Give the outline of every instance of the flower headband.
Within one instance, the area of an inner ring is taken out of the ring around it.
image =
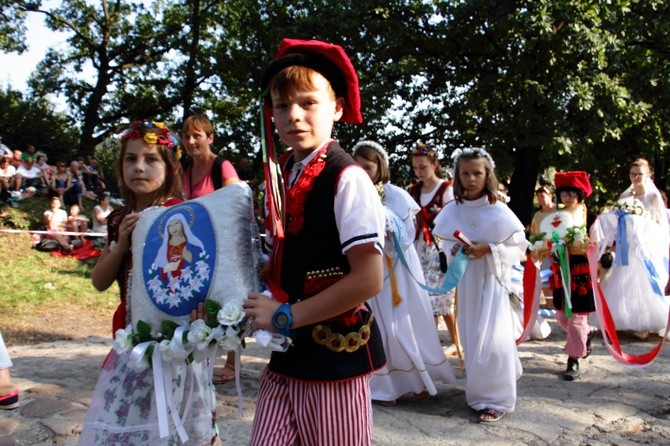
[[[461,156],[474,157],[472,156],[478,155],[486,159],[490,165],[493,170],[495,167],[495,163],[490,155],[486,150],[482,148],[470,147],[465,147],[467,148],[457,149],[453,151],[451,156],[454,166],[456,166]]]
[[[178,147],[178,141],[176,138],[163,122],[147,121],[136,121],[131,124],[129,129],[122,135],[121,140],[122,142],[129,139],[134,140],[142,138],[147,144],[159,144],[163,145],[172,150]],[[150,129],[158,129],[160,135],[150,130]],[[141,128],[146,132],[142,136]]]
[[[437,158],[437,153],[433,150],[431,149],[423,143],[419,141],[418,143],[417,141],[416,149],[411,152],[412,157],[413,156],[427,156],[433,160]]]
[[[358,142],[353,149],[353,154],[356,155],[357,150],[363,147],[368,147],[378,152],[381,157],[388,167],[389,161],[388,155],[383,146],[376,142],[367,140]]]

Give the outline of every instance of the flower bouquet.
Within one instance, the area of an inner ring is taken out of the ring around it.
[[[225,351],[239,351],[246,346],[245,339],[250,333],[250,322],[247,318],[240,303],[228,302],[222,307],[218,302],[208,299],[205,303],[206,320],[200,319],[180,325],[170,320],[165,320],[161,322],[160,332],[156,331],[150,324],[140,320],[136,325],[135,329],[130,325],[116,331],[113,348],[119,355],[131,351],[130,366],[139,371],[152,367],[152,359],[157,348],[162,360],[170,363],[183,362],[187,364],[204,361],[216,349],[220,347]]]
[[[541,260],[550,256],[551,254],[551,239],[547,237],[547,232],[542,232],[536,235],[532,235],[529,237],[529,241],[531,244],[530,249],[532,256],[536,259]]]
[[[567,228],[566,233],[565,240],[568,250],[571,254],[580,255],[585,255],[588,249],[588,242],[589,240],[587,235],[585,226],[574,226]]]
[[[613,210],[618,213],[629,214],[641,216],[648,216],[648,212],[644,205],[640,200],[634,198],[631,200],[625,200],[618,202],[614,205]]]

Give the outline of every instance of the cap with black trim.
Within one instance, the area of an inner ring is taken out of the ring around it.
[[[347,123],[358,124],[362,123],[361,106],[358,78],[355,70],[349,58],[340,46],[316,40],[304,40],[283,38],[275,57],[263,74],[261,81],[261,88],[264,94],[273,77],[283,69],[292,66],[303,66],[317,71],[329,81],[337,97],[343,97],[345,102],[342,116],[339,121]]]

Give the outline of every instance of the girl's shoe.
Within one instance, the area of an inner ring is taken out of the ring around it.
[[[6,386],[2,385],[4,386],[0,386],[0,409],[7,410],[16,408],[19,404],[19,393],[18,389],[13,388],[10,386]]]

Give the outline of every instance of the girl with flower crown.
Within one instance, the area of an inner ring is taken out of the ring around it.
[[[600,252],[615,251],[614,260],[611,267],[605,271],[601,278],[601,287],[614,321],[617,330],[632,330],[635,336],[644,339],[652,332],[664,336],[667,322],[670,300],[665,294],[665,288],[668,281],[668,257],[670,242],[670,230],[668,226],[667,211],[661,195],[653,182],[649,164],[645,159],[639,158],[632,163],[629,169],[631,184],[620,196],[613,210],[599,216],[591,231],[592,238],[599,242]]]
[[[419,212],[419,207],[406,191],[389,183],[390,178],[387,153],[381,145],[372,141],[363,141],[354,146],[353,158],[368,174],[377,188],[386,211],[386,234],[384,248],[384,274],[387,278],[380,293],[368,300],[380,326],[387,362],[383,368],[374,372],[370,382],[372,400],[384,405],[393,405],[397,399],[408,393],[436,395],[437,391],[434,381],[455,382],[455,376],[442,350],[436,327],[431,321],[433,314],[427,292],[417,284],[417,280],[423,282],[423,273],[413,242],[415,234],[414,216]]]
[[[215,396],[207,368],[202,366],[186,367],[175,366],[171,371],[173,380],[172,399],[181,415],[180,428],[188,437],[187,443],[179,440],[183,437],[173,422],[174,416],[164,422],[169,423],[169,435],[160,436],[157,404],[154,398],[155,386],[153,373],[149,367],[139,371],[131,368],[131,352],[118,353],[113,349],[105,361],[83,427],[79,442],[82,446],[107,444],[150,445],[186,444],[191,445],[220,444],[215,423]],[[131,319],[128,293],[132,261],[131,236],[143,210],[156,206],[170,206],[181,202],[181,169],[176,155],[177,141],[165,124],[149,121],[134,122],[121,138],[121,150],[117,167],[121,194],[127,204],[122,208],[114,210],[108,217],[108,241],[92,273],[92,284],[100,291],[106,290],[117,280],[122,299],[113,318],[113,333],[121,332]],[[190,382],[190,394],[186,396],[182,383]],[[191,316],[202,318],[202,308]]]
[[[438,241],[434,239],[432,231],[433,221],[445,204],[453,200],[453,189],[450,182],[440,177],[440,168],[437,158],[437,153],[420,143],[412,153],[412,167],[418,181],[410,187],[409,192],[420,207],[420,212],[416,215],[417,227],[415,237],[415,246],[419,256],[427,285],[432,288],[438,288],[442,285],[445,273],[441,269],[438,246]],[[447,355],[461,354],[462,350],[455,321],[455,294],[453,290],[446,293],[429,293],[436,325],[442,317],[449,332],[452,344],[447,350]]]
[[[454,256],[460,251],[467,256],[450,260],[461,264],[449,266],[459,270],[464,267],[464,272],[457,286],[459,299],[458,326],[465,351],[466,386],[465,391],[468,405],[477,411],[480,422],[495,422],[516,408],[516,382],[523,370],[517,352],[509,295],[512,279],[513,266],[523,259],[528,246],[523,225],[510,209],[498,197],[498,184],[494,171],[494,163],[488,152],[480,148],[456,149],[452,157],[454,164],[454,200],[447,204],[436,218],[434,233],[444,239],[444,249]]]

